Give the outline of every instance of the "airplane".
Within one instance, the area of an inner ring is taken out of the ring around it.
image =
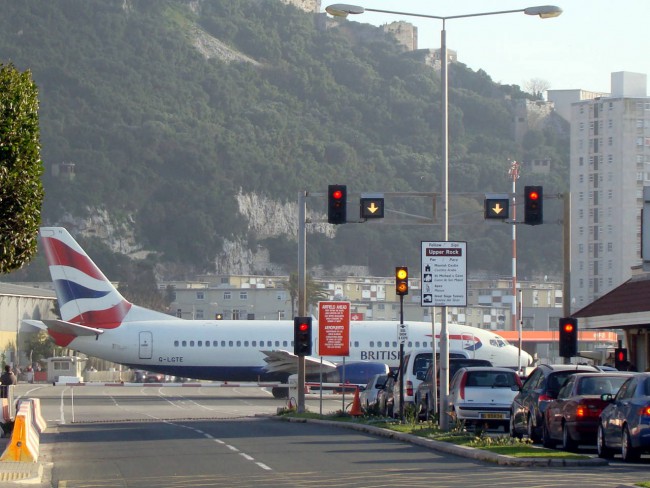
[[[57,345],[135,369],[141,369],[172,376],[202,380],[229,381],[286,382],[288,376],[297,371],[297,357],[293,353],[293,320],[187,320],[132,304],[122,296],[64,227],[42,227],[40,231],[40,238],[53,282],[62,319],[29,320],[25,322],[47,331]],[[306,357],[306,371],[307,375],[327,373],[327,382],[343,380],[362,382],[379,371],[371,365],[399,367],[397,335],[398,322],[392,321],[352,321],[350,325],[350,356],[345,358]],[[518,367],[520,359],[526,367],[532,363],[532,357],[493,332],[459,324],[449,324],[449,348],[469,357],[489,360],[496,366]],[[431,347],[432,328],[430,323],[408,321],[408,348]],[[313,342],[318,345],[318,326],[315,322]],[[439,323],[436,327],[436,337],[440,332]]]

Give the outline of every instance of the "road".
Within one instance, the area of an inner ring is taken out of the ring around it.
[[[648,480],[648,460],[632,465],[617,463],[609,467],[528,469],[499,466],[437,452],[394,440],[322,424],[281,422],[259,414],[272,414],[285,403],[256,388],[237,389],[213,388],[105,387],[99,388],[20,385],[25,396],[41,398],[44,416],[50,426],[42,438],[43,459],[52,464],[46,473],[44,486],[67,488],[96,487],[174,487],[213,486],[242,487],[259,486],[272,487],[343,486],[347,487],[396,486],[458,487],[491,485],[495,487],[555,487],[568,486],[615,487],[625,482]],[[340,400],[327,400],[332,410],[340,408]],[[309,410],[318,409],[318,402],[307,400]]]

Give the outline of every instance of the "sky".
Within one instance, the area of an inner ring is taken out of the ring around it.
[[[523,89],[530,80],[537,79],[545,80],[551,89],[580,89],[609,93],[611,72],[626,71],[650,75],[650,0],[540,0],[449,0],[445,1],[419,0],[363,0],[353,4],[369,8],[441,16],[449,16],[518,9],[540,5],[557,5],[564,11],[559,17],[548,19],[514,13],[446,20],[447,48],[457,52],[458,60],[473,70],[483,69],[496,83],[520,85]],[[402,20],[418,26],[418,48],[439,48],[442,20],[366,12],[360,15],[350,15],[348,20],[376,25]],[[337,0],[321,0],[323,10]]]

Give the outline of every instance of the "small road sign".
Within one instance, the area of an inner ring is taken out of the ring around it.
[[[365,219],[371,219],[384,218],[384,195],[374,195],[362,194],[360,198],[360,218]]]
[[[403,344],[408,341],[408,325],[406,324],[398,324],[397,331],[397,338],[399,343]]]
[[[484,207],[485,211],[484,216],[485,219],[499,219],[504,220],[509,218],[509,207],[510,201],[508,195],[502,194],[504,195],[486,195],[484,202]]]

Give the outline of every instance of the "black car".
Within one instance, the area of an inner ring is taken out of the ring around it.
[[[548,365],[543,364],[536,367],[526,380],[513,401],[510,416],[510,436],[515,437],[521,437],[525,434],[534,442],[541,441],[544,412],[549,401],[554,400],[557,396],[561,387],[570,375],[580,372],[599,372],[600,370],[595,367],[587,365],[557,364]]]
[[[431,405],[429,399],[433,377],[432,365],[430,365],[425,374],[420,377],[422,381],[418,386],[415,396],[415,404],[418,417],[422,420],[426,419],[430,416]],[[449,380],[451,381],[458,370],[465,367],[485,366],[489,367],[493,366],[491,361],[480,359],[449,357]],[[439,375],[440,365],[437,361],[437,387],[439,391]]]

